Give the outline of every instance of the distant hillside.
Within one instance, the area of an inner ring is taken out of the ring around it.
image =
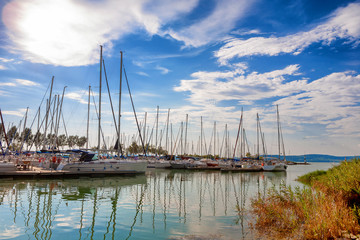
[[[348,160],[355,158],[357,156],[337,156],[318,154],[309,154],[305,155],[307,163],[308,162],[339,162],[345,160],[345,159]],[[290,156],[286,156],[286,160],[296,162],[304,162],[304,155],[288,155]],[[269,155],[273,157],[277,157],[277,155]]]

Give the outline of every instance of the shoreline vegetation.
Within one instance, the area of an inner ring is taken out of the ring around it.
[[[344,161],[326,171],[315,171],[302,176],[297,179],[297,180],[309,186],[293,188],[282,183],[279,188],[272,187],[265,195],[259,195],[254,199],[252,199],[252,207],[251,211],[255,216],[255,220],[251,225],[259,234],[271,239],[360,239],[360,159],[356,158],[350,161]]]

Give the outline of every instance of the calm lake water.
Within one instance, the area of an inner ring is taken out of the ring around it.
[[[286,173],[261,172],[255,173],[222,173],[218,171],[196,171],[151,169],[144,175],[128,177],[88,178],[57,180],[0,180],[0,239],[156,239],[252,239],[253,234],[249,227],[251,217],[249,210],[251,199],[259,193],[264,194],[267,188],[280,185],[281,181],[294,186],[301,185],[294,180],[305,173],[320,169],[328,169],[333,163],[311,163],[311,165],[299,165],[289,166]],[[235,207],[239,206],[240,212]]]

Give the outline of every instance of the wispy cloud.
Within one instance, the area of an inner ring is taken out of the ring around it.
[[[231,31],[235,26],[236,22],[247,14],[249,7],[256,1],[236,0],[219,0],[221,1],[216,1],[216,5],[212,13],[203,19],[201,19],[192,25],[184,28],[180,30],[175,30],[171,29],[166,32],[168,34],[173,38],[179,41],[184,41],[185,46],[189,46],[198,47],[221,39]]]
[[[1,58],[0,56],[0,62],[5,62],[3,63],[12,62],[15,60],[13,59]]]
[[[5,70],[9,68],[5,66],[8,62],[9,63],[14,61],[14,59],[9,59],[0,57],[0,63],[5,63],[5,65],[4,64],[0,64],[0,70]]]
[[[119,39],[128,34],[143,31],[147,34],[152,35],[159,33],[161,26],[192,10],[197,4],[199,0],[166,1],[162,0],[152,1],[136,0],[130,1],[122,1],[120,5],[118,0],[80,2],[73,0],[54,1],[40,0],[15,0],[5,5],[2,16],[4,24],[7,28],[7,34],[12,43],[9,49],[16,52],[20,52],[26,60],[39,63],[68,66],[78,66],[96,63],[98,56],[98,44],[106,45],[105,54],[110,52],[112,47],[112,41]]]
[[[5,83],[0,83],[0,87],[3,86],[9,86],[13,87],[17,85],[16,84],[12,82],[3,82]]]
[[[256,35],[261,34],[261,31],[258,29],[254,29],[250,30],[246,29],[237,29],[239,30],[232,31],[231,34],[242,35]]]
[[[69,92],[65,93],[64,97],[70,99],[77,101],[82,104],[88,104],[88,92],[84,90],[80,90],[80,91],[73,92]]]
[[[166,74],[170,72],[170,70],[164,67],[158,66],[156,66],[156,69],[160,71],[161,71],[161,73],[165,75]]]
[[[2,111],[2,114],[7,115],[12,115],[22,117],[24,116],[27,109],[19,109],[16,111]]]
[[[326,21],[310,30],[306,32],[302,32],[282,37],[254,37],[246,40],[235,38],[229,39],[223,47],[214,54],[217,56],[221,64],[226,64],[228,60],[238,57],[257,55],[264,55],[275,56],[284,53],[292,54],[296,55],[301,53],[306,48],[313,43],[318,42],[328,45],[337,39],[344,39],[355,44],[359,44],[360,28],[360,3],[356,2],[357,3],[352,3],[345,7],[337,9],[335,12],[330,15]]]
[[[149,75],[147,73],[143,72],[138,72],[136,73],[142,76],[149,77]]]
[[[40,84],[36,82],[30,80],[20,79],[12,79],[14,80],[10,82],[6,82],[0,83],[0,87],[3,86],[9,86],[13,87],[18,86],[40,86]]]
[[[15,79],[15,80],[19,85],[30,86],[39,86],[40,84],[33,81],[22,79]]]

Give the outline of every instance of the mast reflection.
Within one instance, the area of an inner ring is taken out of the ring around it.
[[[235,172],[223,173],[216,171],[201,172],[181,170],[166,170],[154,169],[143,175],[128,177],[94,178],[86,178],[62,180],[20,181],[4,181],[0,183],[0,215],[9,217],[11,223],[1,222],[3,226],[0,231],[15,237],[34,239],[130,239],[147,238],[151,239],[155,236],[162,238],[176,238],[188,233],[201,235],[213,233],[217,229],[223,229],[242,235],[238,238],[246,238],[249,233],[249,208],[251,203],[250,199],[258,194],[264,194],[268,188],[278,184],[286,178],[286,172],[273,173],[269,172],[257,172],[251,173]],[[9,233],[5,228],[17,228]]]

